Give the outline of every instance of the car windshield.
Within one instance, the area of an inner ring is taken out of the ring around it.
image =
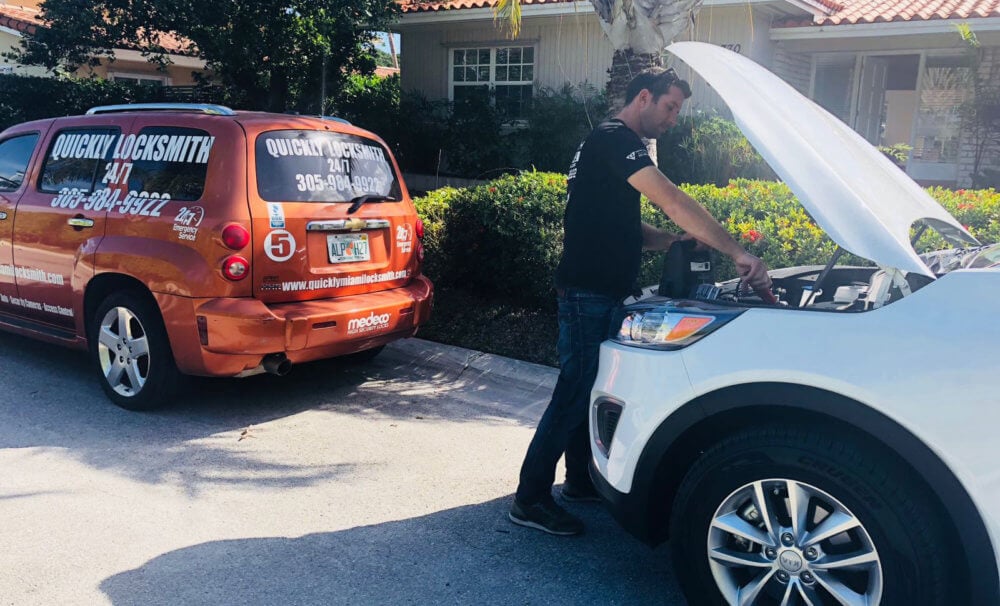
[[[373,201],[380,199],[397,200],[401,198],[399,183],[387,151],[380,143],[364,137],[341,133],[307,130],[282,130],[263,133],[256,140],[256,168],[258,193],[264,201],[349,202],[363,196],[371,196]]]

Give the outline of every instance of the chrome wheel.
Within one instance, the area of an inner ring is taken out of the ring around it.
[[[149,376],[150,364],[150,356],[146,330],[136,314],[126,307],[117,306],[110,309],[105,313],[99,325],[97,346],[99,364],[109,387],[116,393],[124,397],[134,397],[142,390]]]
[[[879,604],[883,589],[882,565],[871,537],[858,518],[838,500],[822,490],[805,483],[784,479],[769,479],[746,484],[731,493],[716,511],[710,523],[707,552],[711,572],[720,591],[728,603],[741,606],[753,604],[865,606]]]

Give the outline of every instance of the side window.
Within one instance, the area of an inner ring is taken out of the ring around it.
[[[61,131],[55,138],[46,156],[39,185],[40,191],[48,193],[58,193],[66,189],[75,189],[82,193],[92,193],[95,180],[103,174],[102,170],[115,150],[119,137],[119,130],[114,128],[100,128],[96,129],[74,129]]]
[[[155,193],[173,200],[184,201],[194,201],[201,198],[205,185],[209,159],[215,138],[205,131],[198,129],[175,127],[148,127],[141,130],[127,153],[121,154],[126,162],[133,163],[128,178],[128,188],[133,191]]]
[[[0,142],[0,192],[11,192],[17,190],[23,181],[32,153],[39,138],[38,134],[29,134],[16,137]]]

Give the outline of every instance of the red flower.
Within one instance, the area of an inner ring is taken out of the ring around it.
[[[959,203],[957,207],[958,207],[959,210],[966,210],[974,207],[975,206],[971,203]]]
[[[497,188],[495,187],[489,187],[489,192],[494,194],[497,193]]]
[[[956,193],[960,195],[964,194],[966,190],[962,189],[958,189],[960,190],[956,190],[955,194]]]
[[[763,234],[757,230],[751,229],[742,233],[741,236],[743,239],[753,243],[763,238]]]

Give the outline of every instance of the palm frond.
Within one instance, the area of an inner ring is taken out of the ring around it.
[[[494,15],[494,23],[499,29],[507,31],[512,39],[517,37],[520,33],[521,21],[521,9],[520,0],[499,0],[493,9]]]

